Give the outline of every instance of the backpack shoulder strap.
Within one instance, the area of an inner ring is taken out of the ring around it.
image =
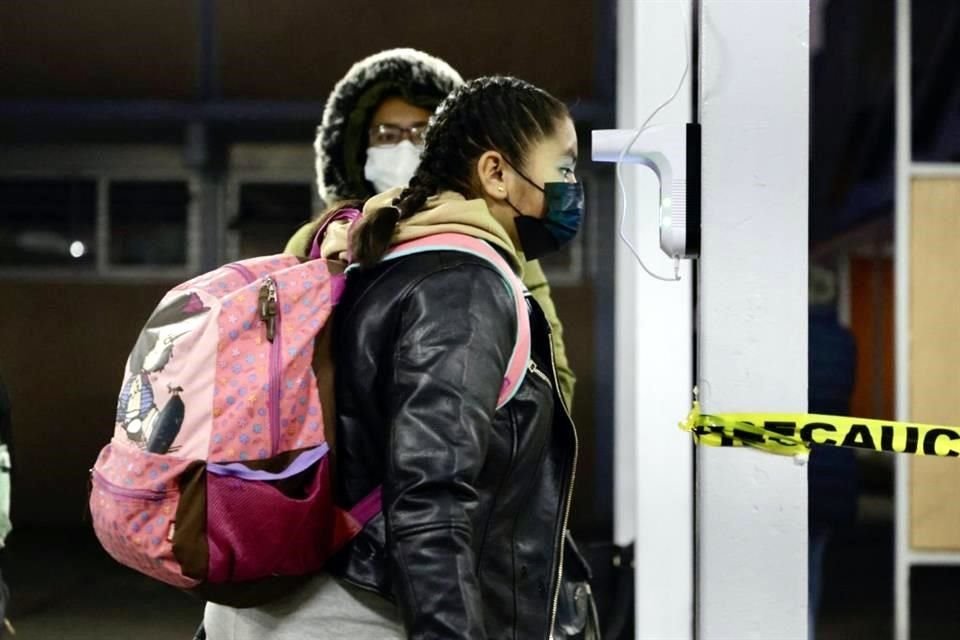
[[[321,224],[314,233],[310,245],[307,256],[311,259],[316,259],[322,257],[321,250],[321,244],[325,234],[331,224],[340,221],[346,221],[353,225],[362,217],[362,212],[356,208],[346,207],[333,212],[326,221]]]
[[[502,408],[514,397],[522,383],[527,371],[531,356],[531,332],[524,285],[504,258],[489,244],[481,240],[464,234],[454,233],[443,233],[408,242],[395,246],[384,256],[383,261],[391,260],[415,254],[436,251],[456,251],[477,256],[492,265],[501,276],[514,301],[517,319],[517,339],[509,361],[498,400],[497,409]]]

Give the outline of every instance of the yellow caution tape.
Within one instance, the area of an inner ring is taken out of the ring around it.
[[[712,415],[701,413],[699,402],[694,402],[693,408],[685,421],[680,424],[681,429],[690,432],[698,444],[724,447],[748,446],[779,455],[794,455],[807,453],[812,445],[851,447],[866,450],[929,456],[960,457],[960,427],[942,426],[812,414],[743,413]]]

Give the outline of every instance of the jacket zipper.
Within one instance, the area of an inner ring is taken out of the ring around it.
[[[543,371],[536,365],[532,357],[528,366],[528,371],[536,376],[551,387],[552,390],[553,384]]]
[[[119,486],[109,481],[98,470],[92,469],[91,474],[94,483],[107,492],[117,496],[148,501],[160,501],[166,498],[167,492],[145,489],[132,489]]]
[[[572,499],[572,493],[576,478],[576,473],[579,451],[579,443],[576,428],[560,389],[559,379],[557,374],[554,347],[552,337],[552,332],[547,321],[551,360],[551,366],[554,383],[554,393],[558,397],[565,416],[570,424],[574,442],[574,450],[569,483],[565,497],[564,514],[560,532],[559,551],[555,587],[548,632],[548,640],[553,640],[562,578],[563,574],[564,544]]]
[[[259,291],[258,302],[259,315],[266,327],[266,339],[271,343],[269,368],[270,384],[268,409],[270,418],[271,444],[271,455],[275,454],[279,448],[280,436],[280,409],[281,381],[280,377],[282,341],[281,328],[281,313],[277,283],[271,276],[267,276]]]

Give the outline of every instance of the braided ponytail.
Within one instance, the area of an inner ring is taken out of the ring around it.
[[[475,79],[458,87],[440,104],[427,129],[420,164],[409,184],[391,204],[370,213],[362,219],[353,235],[351,248],[354,260],[366,267],[376,264],[388,250],[398,223],[422,210],[428,199],[442,191],[453,190],[466,197],[478,197],[475,172],[476,161],[484,153],[491,150],[500,151],[513,165],[523,166],[526,154],[533,144],[552,134],[562,119],[570,117],[566,106],[548,93],[530,84],[512,77],[496,76]]]
[[[422,209],[428,198],[437,192],[436,183],[425,171],[423,162],[407,187],[392,202],[390,206],[382,207],[368,214],[362,219],[353,235],[352,246],[353,259],[362,266],[368,267],[378,263],[389,248],[395,230],[400,221],[410,217]]]

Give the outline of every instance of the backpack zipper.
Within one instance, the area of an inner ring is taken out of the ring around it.
[[[280,310],[278,285],[271,275],[264,277],[258,296],[258,315],[266,326],[266,337],[270,344],[270,353],[269,370],[270,384],[268,405],[271,437],[271,455],[275,454],[279,448],[280,436],[281,356],[282,343],[280,328]],[[225,266],[240,274],[251,285],[257,278],[255,274],[243,265],[233,263]]]
[[[151,501],[161,501],[167,497],[168,492],[145,489],[133,489],[119,486],[106,479],[100,472],[95,469],[91,469],[91,476],[94,483],[107,492],[122,497]]]
[[[281,354],[282,346],[281,323],[281,313],[277,283],[272,276],[266,276],[259,292],[258,314],[266,327],[266,339],[271,343],[269,369],[270,382],[269,397],[270,426],[272,441],[272,448],[271,455],[275,454],[279,448],[280,438]]]

